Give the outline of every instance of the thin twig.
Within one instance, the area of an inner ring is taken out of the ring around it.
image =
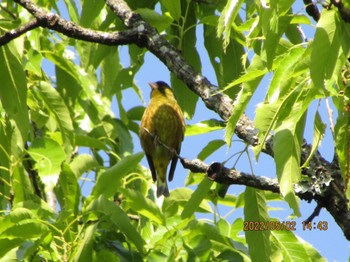
[[[14,39],[22,35],[31,30],[40,26],[39,21],[38,19],[33,19],[27,23],[18,27],[18,28],[11,30],[5,33],[4,35],[0,36],[0,46],[4,45],[8,43]]]
[[[2,5],[0,5],[0,9],[1,9],[9,15],[15,20],[19,18],[18,17],[10,11],[7,9],[9,8],[7,8]]]
[[[320,212],[322,208],[322,205],[318,203],[312,214],[302,223],[306,224],[311,223],[315,217],[319,216]]]
[[[333,111],[329,103],[328,98],[326,98],[325,101],[328,115],[330,124],[330,128],[334,139],[335,139],[334,128],[333,113]]]
[[[159,137],[151,133],[147,128],[143,127],[143,128],[146,132],[147,133],[148,133],[155,142],[160,145],[166,149],[172,154],[173,154],[181,160],[183,159],[177,152],[175,149],[171,148],[162,142],[159,138]]]

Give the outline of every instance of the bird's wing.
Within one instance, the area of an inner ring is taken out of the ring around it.
[[[168,180],[171,181],[173,180],[174,174],[178,159],[178,157],[174,154],[173,158],[172,159],[170,168],[169,173]],[[176,151],[177,151],[178,156],[180,153],[181,147],[181,143]]]
[[[150,154],[146,154],[146,156],[150,169],[152,174],[152,178],[154,182],[157,180],[156,172],[153,161],[152,156]]]

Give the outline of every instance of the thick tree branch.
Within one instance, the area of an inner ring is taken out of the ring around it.
[[[142,33],[136,28],[119,32],[106,32],[93,30],[84,28],[70,21],[65,20],[58,15],[46,11],[29,0],[14,0],[22,6],[35,17],[35,24],[31,22],[15,30],[6,33],[0,37],[0,46],[6,43],[32,29],[39,26],[45,28],[51,29],[61,33],[66,36],[76,39],[92,42],[108,45],[123,45],[135,43],[141,41],[140,38],[143,38]]]
[[[304,180],[299,183],[294,185],[294,192],[299,198],[308,201],[315,200],[317,203],[317,209],[306,221],[316,216],[322,207],[326,208],[330,213],[343,231],[346,238],[350,241],[350,213],[347,207],[347,200],[343,193],[339,188],[331,173],[323,169],[318,169],[310,180]],[[197,159],[189,160],[181,157],[181,162],[184,167],[195,173],[204,173],[208,175],[208,178],[219,183],[229,185],[235,184],[249,186],[258,189],[269,191],[276,193],[280,193],[280,187],[277,179],[272,179],[261,176],[254,176],[224,167],[221,163],[216,162],[209,165]]]
[[[337,7],[340,14],[342,18],[345,22],[350,23],[350,10],[345,7],[342,0],[331,0],[330,2],[335,6]]]
[[[320,17],[320,13],[315,3],[311,0],[303,0],[303,2],[304,2],[307,14],[311,16],[316,22],[318,21]]]
[[[209,179],[218,183],[228,185],[243,185],[252,187],[258,189],[268,191],[275,193],[280,193],[280,187],[277,179],[273,179],[261,176],[256,176],[235,170],[227,168],[220,163],[216,162],[209,165],[205,163],[198,159],[191,160],[184,158],[180,158],[181,162],[184,168],[188,169],[195,173],[203,173],[207,175]],[[326,182],[331,182],[326,180],[319,184],[319,181],[315,181],[308,183],[306,182],[299,185],[295,185],[295,192],[301,199],[305,200],[310,201],[316,197],[314,196],[321,195],[324,191],[316,191],[315,189],[320,187],[324,188]]]
[[[350,23],[350,10],[345,7],[342,0],[331,0],[330,3],[329,8],[333,5],[337,8],[342,18],[345,22]],[[321,15],[319,10],[317,7],[316,3],[312,0],[303,0],[303,1],[305,5],[307,14],[311,16],[317,23],[320,18],[320,14]]]

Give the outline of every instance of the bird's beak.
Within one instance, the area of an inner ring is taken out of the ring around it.
[[[158,85],[154,82],[150,82],[148,83],[152,90],[155,89],[157,89]]]

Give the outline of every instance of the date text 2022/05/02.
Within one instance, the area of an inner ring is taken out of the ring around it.
[[[315,230],[324,231],[328,230],[328,222],[326,221],[310,222],[302,222],[299,228],[298,229],[298,225],[296,221],[244,221],[243,224],[243,230],[246,231],[257,231],[274,230],[279,231],[277,230],[282,230],[295,231],[299,229],[306,230]]]

